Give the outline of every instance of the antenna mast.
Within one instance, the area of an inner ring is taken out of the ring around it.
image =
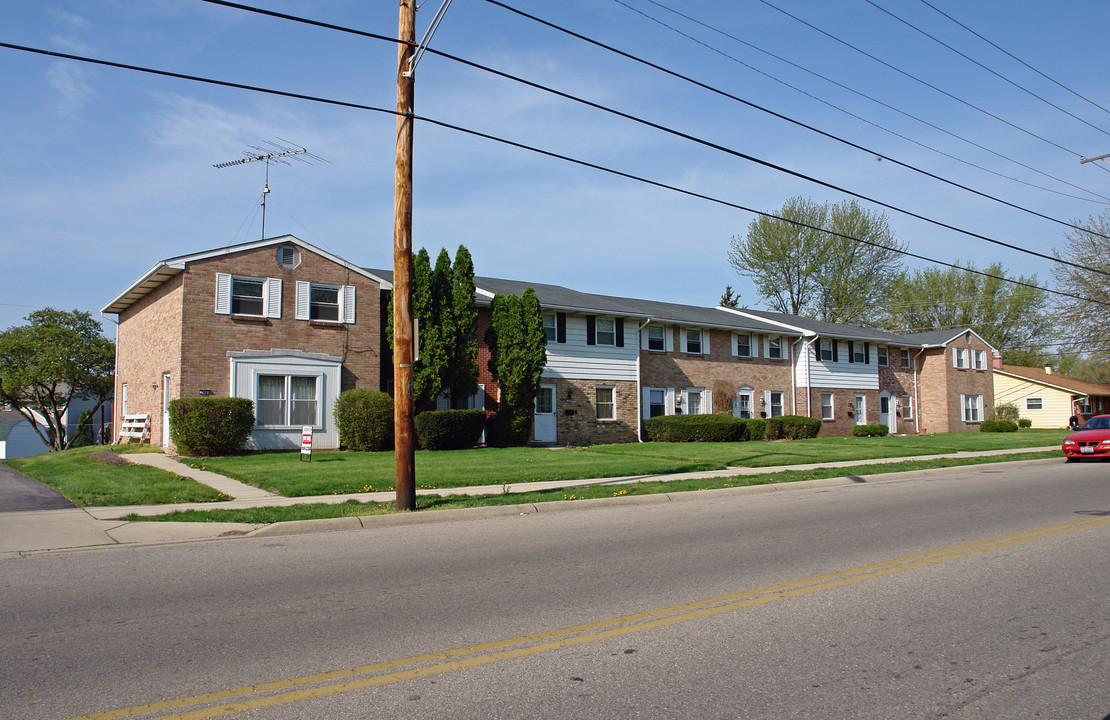
[[[311,164],[304,158],[298,156],[305,156],[323,162],[329,162],[324,159],[308,152],[306,148],[288,142],[278,137],[282,144],[269,141],[262,141],[271,148],[254,145],[248,146],[255,152],[243,151],[244,157],[236,160],[219,163],[212,166],[219,169],[255,162],[265,162],[266,166],[265,177],[265,183],[262,196],[262,240],[266,237],[265,228],[267,197],[270,192],[268,184],[269,168],[271,161],[287,165],[292,165],[284,158],[292,158],[300,162]]]

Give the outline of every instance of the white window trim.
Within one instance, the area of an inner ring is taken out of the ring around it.
[[[751,358],[756,357],[757,346],[754,337],[752,333],[733,333],[732,348],[734,357],[747,358]],[[739,339],[742,337],[748,337],[748,354],[741,354],[739,350]]]
[[[216,273],[215,314],[230,315],[234,314],[246,317],[256,317],[280,319],[281,315],[281,302],[282,280],[278,278],[264,278],[234,275],[227,273]],[[235,280],[243,280],[262,283],[262,313],[258,315],[252,314],[232,313],[233,289]]]
[[[650,418],[650,399],[652,391],[658,391],[663,393],[663,398],[664,416],[669,416],[675,414],[675,400],[676,394],[674,388],[651,387],[642,387],[642,415],[644,420]]]
[[[292,392],[292,377],[311,378],[315,380],[315,401],[316,408],[314,421],[311,426],[315,429],[322,429],[323,425],[322,418],[323,403],[322,398],[324,375],[319,373],[287,372],[276,370],[261,370],[253,372],[253,382],[252,395],[255,406],[255,430],[286,430],[302,427],[302,424],[291,424],[292,408],[293,403]],[[260,376],[279,377],[284,377],[285,381],[284,393],[285,413],[285,424],[275,425],[261,425],[258,420]]]
[[[683,414],[690,414],[689,409],[690,407],[689,398],[691,394],[700,394],[700,410],[697,414],[701,415],[710,414],[711,392],[704,388],[687,388],[682,390],[680,395],[682,402]]]
[[[885,346],[876,346],[877,362],[877,367],[889,367],[889,348]]]
[[[594,321],[594,342],[595,346],[604,347],[617,347],[617,326],[616,319],[612,317],[596,317]],[[612,342],[603,342],[601,339],[602,332],[600,328],[602,323],[610,323],[612,327]]]
[[[1026,410],[1039,411],[1044,409],[1043,397],[1029,397],[1025,398]],[[1038,407],[1031,407],[1030,404],[1032,401],[1036,401]]]
[[[838,357],[836,345],[837,340],[832,338],[821,338],[818,340],[817,353],[817,357],[819,362],[829,363],[834,362],[834,358]],[[828,352],[829,356],[826,360],[824,349],[826,342],[828,345]]]
[[[684,327],[680,329],[682,350],[685,354],[705,355],[709,355],[709,332],[707,329],[695,327]],[[689,349],[688,331],[698,331],[700,339],[700,350],[695,352]]]
[[[901,367],[904,369],[911,369],[911,359],[910,352],[909,348],[900,348],[901,358]]]
[[[865,395],[857,393],[853,398],[853,410],[855,414],[855,425],[867,425],[867,400]]]
[[[599,385],[595,387],[595,419],[599,422],[617,422],[617,396],[615,386],[609,385]],[[612,417],[601,417],[598,410],[601,406],[597,398],[597,392],[600,390],[609,390],[611,393],[612,400],[611,404],[612,412]]]
[[[836,420],[835,405],[835,393],[829,392],[822,392],[820,395],[820,400],[821,420]],[[825,408],[824,399],[827,395],[830,400],[829,408],[830,412],[829,416],[825,418],[824,411]]]
[[[765,418],[780,417],[785,415],[785,393],[781,391],[772,391],[768,390],[764,392],[765,410]],[[771,397],[775,394],[780,394],[780,400],[779,404],[780,410],[780,414],[776,416],[773,413],[774,404]]]
[[[295,316],[297,320],[316,322],[338,322],[344,324],[355,324],[356,288],[350,285],[337,285],[325,283],[316,283],[305,281],[296,281],[296,301]],[[314,286],[338,290],[337,297],[339,306],[337,321],[323,320],[311,320],[311,289]]]
[[[903,419],[907,420],[911,420],[914,418],[913,397],[912,395],[905,395],[901,405],[903,409]]]
[[[555,313],[543,313],[542,318],[543,327],[548,344],[554,344],[557,340],[557,317]]]
[[[973,351],[974,355],[974,370],[985,370],[986,368],[985,351],[979,350]]]
[[[735,395],[734,404],[734,417],[742,417],[736,413],[741,412],[739,398],[744,397],[748,399],[748,419],[752,419],[756,417],[754,407],[754,389],[745,385],[740,388]]]
[[[983,406],[982,395],[960,395],[961,413],[962,421],[966,423],[978,423],[983,421]],[[973,400],[974,409],[978,417],[977,419],[969,419],[968,404],[969,399]]]
[[[953,348],[953,367],[957,369],[969,369],[969,363],[968,348]]]
[[[784,340],[783,336],[776,336],[766,335],[764,338],[764,358],[772,360],[782,360],[787,359]],[[771,354],[771,342],[773,339],[778,341],[779,345],[779,356],[774,358]]]
[[[673,341],[670,331],[670,326],[652,323],[645,327],[642,334],[641,348],[646,351],[653,352],[668,352],[673,350]],[[650,348],[650,332],[654,329],[661,331],[663,344],[663,348]]]

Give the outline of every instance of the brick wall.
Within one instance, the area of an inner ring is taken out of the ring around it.
[[[544,379],[543,384],[555,384],[557,443],[572,445],[585,445],[630,442],[636,441],[638,425],[638,407],[637,386],[635,382],[619,381]],[[596,391],[597,387],[612,387],[615,391],[615,420],[598,420],[596,416]]]
[[[962,432],[978,431],[979,422],[965,423],[962,418],[961,395],[981,395],[983,399],[982,416],[987,417],[994,405],[993,381],[991,367],[991,349],[974,334],[966,334],[949,343],[946,348],[929,348],[919,357],[919,406],[921,429],[922,433]],[[979,370],[954,368],[952,358],[953,348],[966,348],[972,351],[982,351],[986,353],[985,369]]]
[[[666,352],[641,349],[641,382],[644,387],[667,388],[703,388],[712,391],[714,410],[731,412],[733,398],[740,387],[747,385],[753,389],[753,413],[757,418],[762,410],[759,402],[765,391],[780,391],[784,393],[784,413],[789,411],[792,374],[788,351],[786,360],[771,360],[763,357],[743,358],[732,356],[732,333],[727,331],[709,330],[709,353],[702,355],[687,354],[678,350]],[[672,328],[674,348],[681,348],[679,333],[681,328]],[[753,335],[753,345],[758,347],[757,353],[762,355],[762,337]]]
[[[170,374],[170,399],[179,397],[181,366],[181,300],[183,292],[183,276],[178,274],[151,292],[119,316],[117,330],[115,392],[113,431],[117,437],[121,426],[124,393],[123,386],[127,384],[127,414],[149,413],[151,417],[151,443],[157,445],[162,443],[163,423],[162,409],[163,401],[162,391],[163,374]]]
[[[181,396],[198,396],[200,389],[210,389],[214,396],[227,396],[231,385],[227,351],[289,349],[326,354],[343,358],[342,390],[358,387],[380,389],[380,284],[314,253],[301,249],[299,266],[292,269],[283,268],[277,261],[277,246],[267,246],[256,249],[190,263],[185,271],[182,319],[182,363]],[[282,279],[281,317],[276,319],[215,314],[216,274],[221,272],[250,277]],[[296,280],[333,285],[353,285],[356,289],[355,324],[295,320]]]

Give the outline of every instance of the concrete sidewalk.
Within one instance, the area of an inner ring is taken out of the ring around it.
[[[519,506],[422,513],[314,520],[266,525],[236,523],[152,522],[120,520],[130,514],[151,516],[189,509],[205,510],[281,506],[309,503],[342,503],[352,499],[362,502],[393,502],[394,491],[287,498],[207,471],[191,468],[172,457],[156,453],[129,454],[128,459],[197,480],[233,498],[215,503],[185,503],[166,505],[117,506],[0,513],[0,559],[30,552],[110,545],[163,543],[252,534],[286,534],[355,528],[372,525],[454,518],[459,514],[520,514]],[[736,467],[713,471],[594,479],[582,479],[438,489],[417,489],[417,495],[481,495],[522,493],[549,489],[628,484],[644,481],[664,481],[765,474],[782,471],[883,464],[945,458],[965,458],[1056,450],[1057,446],[894,458],[756,468]],[[732,488],[725,491],[761,492],[855,483],[859,480],[845,477],[785,484]],[[965,469],[963,467],[870,476],[873,480],[901,475],[906,477]],[[621,502],[669,501],[678,495],[616,497]],[[563,503],[545,503],[527,506],[533,513],[543,506]],[[1051,464],[1063,461],[1063,457],[1031,462]]]

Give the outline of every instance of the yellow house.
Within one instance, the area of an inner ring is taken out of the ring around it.
[[[1005,365],[996,365],[993,372],[995,401],[996,406],[1010,403],[1018,407],[1021,417],[1030,419],[1034,428],[1066,428],[1072,415],[1078,417],[1080,422],[1094,415],[1110,414],[1110,384],[1099,383],[1081,380],[1053,372],[1051,366],[1039,367],[1028,367]]]

